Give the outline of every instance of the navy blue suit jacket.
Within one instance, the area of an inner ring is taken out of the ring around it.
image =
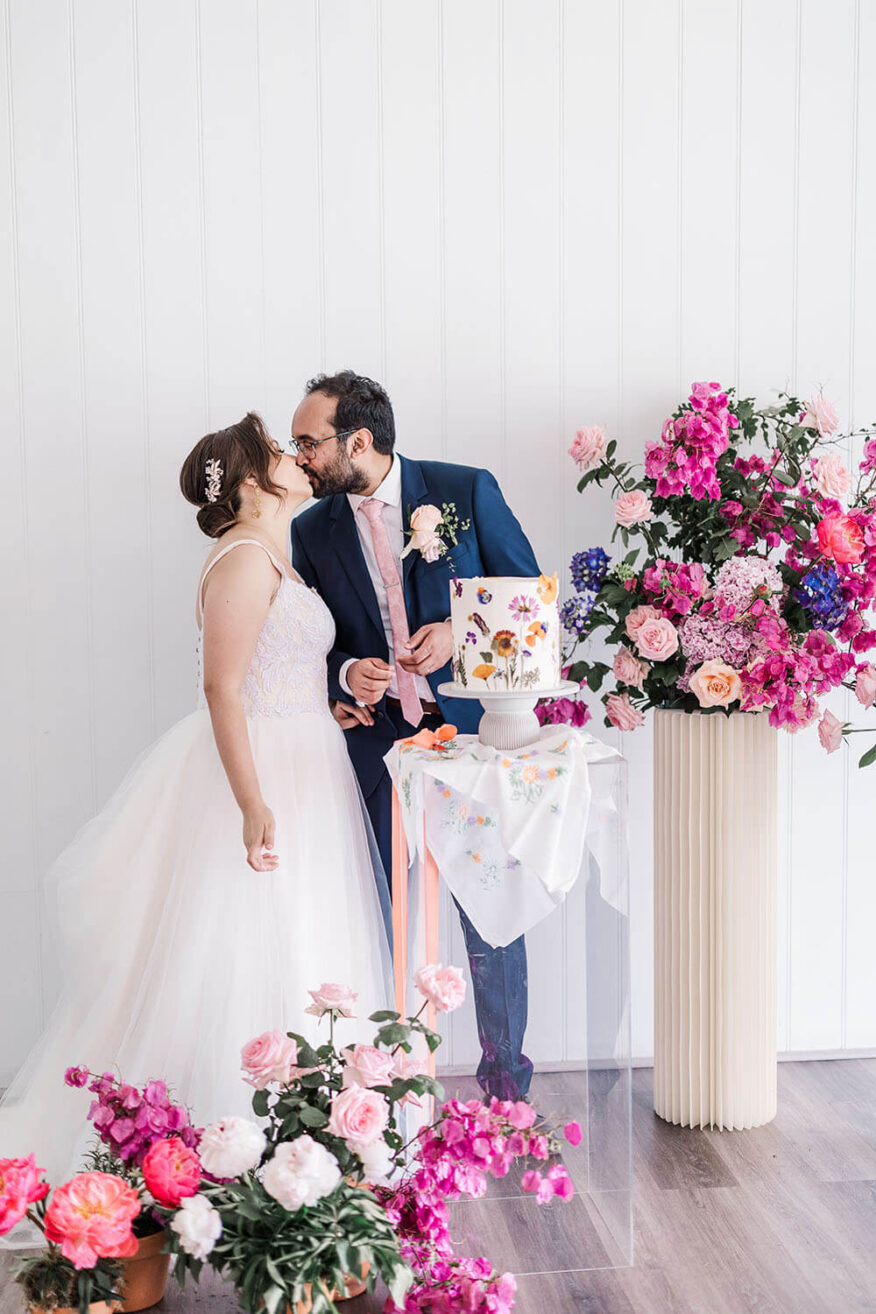
[[[540,573],[532,548],[492,474],[486,470],[434,461],[415,461],[400,456],[403,525],[409,528],[411,512],[422,504],[454,503],[460,522],[471,521],[448,554],[429,564],[415,551],[403,559],[403,583],[410,633],[427,624],[445,620],[450,614],[450,581],[453,576],[535,576]],[[375,592],[369,575],[350,504],[345,493],[324,498],[292,521],[291,533],[293,565],[308,585],[315,587],[333,614],[337,637],[328,659],[330,697],[350,700],[339,684],[339,672],[349,658],[377,657],[388,661],[388,648]],[[379,716],[374,727],[359,727],[347,732],[348,746],[363,792],[367,798],[383,776],[383,758],[395,737],[391,726]],[[475,733],[483,709],[476,700],[447,699],[437,693],[438,685],[451,679],[450,662],[427,678],[444,717],[465,733]]]

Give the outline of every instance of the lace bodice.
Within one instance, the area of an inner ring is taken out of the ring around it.
[[[292,578],[258,540],[237,540],[216,556],[202,579],[224,554],[246,541],[263,548],[282,576],[279,588],[263,625],[240,693],[247,717],[286,717],[308,712],[329,714],[326,659],[335,637],[334,623],[330,612],[315,590]],[[202,634],[198,638],[198,707],[204,708]]]

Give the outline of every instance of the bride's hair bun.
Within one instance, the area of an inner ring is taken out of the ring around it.
[[[271,473],[277,455],[261,417],[250,411],[240,422],[202,438],[188,455],[180,472],[180,486],[183,496],[198,508],[197,521],[202,531],[211,538],[218,538],[235,524],[242,505],[240,489],[246,479],[252,477],[263,491],[284,497],[284,489],[272,481]]]

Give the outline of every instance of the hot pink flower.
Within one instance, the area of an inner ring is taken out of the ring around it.
[[[136,1252],[138,1243],[132,1232],[132,1222],[140,1212],[140,1202],[137,1192],[118,1176],[99,1172],[88,1172],[79,1175],[54,1191],[45,1215],[45,1234],[49,1241],[60,1246],[62,1254],[78,1269],[92,1268],[100,1258],[130,1257]]]
[[[395,1066],[395,1060],[392,1054],[370,1045],[360,1044],[341,1051],[341,1057],[345,1059],[346,1064],[343,1076],[343,1086],[357,1085],[369,1088],[391,1084]]]
[[[571,1121],[564,1125],[564,1134],[568,1143],[574,1147],[580,1145],[582,1138],[582,1130],[580,1124],[576,1121]]]
[[[332,1100],[328,1132],[345,1140],[351,1147],[371,1145],[379,1139],[388,1124],[389,1107],[384,1097],[372,1090],[356,1085],[344,1090]]]
[[[323,983],[317,991],[308,991],[314,1002],[306,1008],[305,1012],[321,1017],[327,1012],[334,1011],[343,1017],[351,1018],[355,1017],[353,1010],[359,995],[349,987],[344,985],[333,983]]]
[[[635,641],[638,649],[642,656],[652,661],[662,662],[667,660],[678,650],[679,644],[678,631],[670,621],[663,617],[647,619],[639,628]]]
[[[569,454],[583,473],[600,464],[605,458],[607,443],[605,431],[602,426],[595,425],[578,429],[572,444],[569,449]]]
[[[643,489],[635,489],[620,495],[615,503],[615,517],[616,523],[625,528],[630,528],[635,524],[645,522],[652,518],[652,502]]]
[[[635,642],[637,638],[639,631],[646,621],[659,618],[662,614],[658,609],[650,605],[640,605],[630,611],[625,622],[627,636]]]
[[[645,677],[650,669],[647,663],[638,659],[628,648],[622,645],[615,656],[612,669],[615,676],[620,682],[632,687],[641,689]]]
[[[258,1090],[264,1089],[273,1082],[288,1083],[294,1075],[298,1054],[297,1043],[280,1030],[271,1030],[255,1038],[246,1044],[241,1051],[241,1061],[245,1082]]]
[[[177,1207],[183,1199],[196,1194],[201,1180],[201,1165],[196,1153],[185,1145],[179,1137],[170,1137],[154,1143],[144,1157],[142,1165],[143,1178],[147,1188],[158,1202],[167,1207]]]
[[[858,523],[848,515],[835,515],[826,517],[820,521],[817,527],[819,546],[824,555],[841,564],[855,564],[861,561],[864,553],[864,535]]]
[[[573,1184],[565,1167],[559,1164],[555,1164],[548,1171],[548,1178],[552,1185],[554,1194],[565,1202],[571,1200],[575,1194]]]
[[[802,417],[802,422],[808,427],[815,428],[822,436],[830,436],[838,429],[838,417],[833,405],[820,394],[809,399],[807,410]]]
[[[819,491],[824,497],[837,500],[841,500],[848,491],[851,483],[851,475],[846,467],[840,454],[835,451],[822,456],[818,457],[815,464],[815,482]]]
[[[628,694],[611,694],[605,701],[606,714],[611,724],[623,732],[631,732],[643,724],[645,719],[641,711],[632,705]]]
[[[455,967],[430,964],[419,968],[415,974],[415,984],[420,991],[439,1012],[450,1012],[461,1006],[465,999],[466,985],[461,969]]]
[[[6,1234],[25,1217],[29,1205],[43,1199],[50,1189],[48,1183],[38,1180],[45,1170],[36,1165],[35,1156],[31,1154],[25,1158],[10,1158],[0,1159],[0,1235]]]
[[[843,723],[836,718],[829,710],[825,710],[818,727],[818,735],[821,744],[829,754],[834,752],[841,746],[843,737]]]

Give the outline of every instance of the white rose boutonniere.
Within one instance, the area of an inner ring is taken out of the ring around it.
[[[410,527],[406,532],[411,536],[401,555],[402,560],[415,550],[428,562],[433,562],[447,553],[451,547],[457,544],[459,534],[469,528],[470,520],[460,522],[454,503],[443,503],[441,510],[428,503],[415,508],[410,517]]]

